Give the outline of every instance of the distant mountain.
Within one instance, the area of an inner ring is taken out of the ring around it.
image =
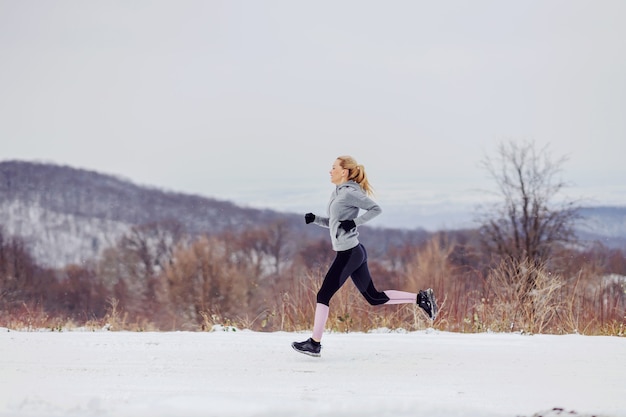
[[[166,221],[177,221],[186,233],[194,235],[203,233],[214,234],[228,229],[237,230],[251,225],[274,221],[281,219],[296,223],[299,217],[267,210],[259,210],[239,207],[229,202],[192,195],[170,192],[139,186],[120,178],[65,166],[17,161],[0,162],[0,224],[6,234],[23,238],[37,260],[45,265],[56,266],[74,263],[97,256],[102,249],[112,245],[133,226]]]
[[[626,207],[584,207],[579,210],[579,214],[581,218],[576,227],[576,231],[579,238],[588,242],[597,241],[608,247],[622,249],[626,250]]]
[[[65,166],[19,161],[0,162],[0,227],[6,235],[22,238],[37,261],[44,266],[57,267],[96,258],[106,248],[112,246],[133,227],[156,223],[174,222],[182,228],[182,232],[193,236],[203,234],[217,234],[227,230],[236,231],[263,226],[277,221],[286,222],[302,239],[313,238],[328,238],[326,229],[304,225],[302,214],[292,214],[275,211],[241,207],[229,202],[201,196],[170,192],[134,184],[127,180],[117,177]],[[423,241],[429,234],[425,230],[402,231],[371,228],[362,239],[370,245],[372,250],[385,250],[387,246],[399,241]]]
[[[58,267],[98,257],[104,249],[113,245],[134,226],[170,222],[176,223],[184,233],[192,235],[220,233],[227,230],[237,231],[279,221],[286,222],[302,238],[328,238],[327,230],[317,227],[304,226],[302,215],[242,207],[229,202],[211,198],[173,192],[137,185],[119,177],[58,165],[18,161],[0,162],[0,227],[5,235],[22,237],[36,261],[45,266]],[[607,246],[626,249],[626,207],[581,208],[582,219],[577,226],[578,236],[587,241],[599,241]],[[432,234],[422,229],[408,230],[377,228],[368,228],[361,238],[372,254],[385,251],[389,246],[404,242],[420,243]]]

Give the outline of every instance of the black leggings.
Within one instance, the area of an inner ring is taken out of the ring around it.
[[[338,251],[336,257],[328,271],[325,277],[321,287],[317,294],[317,302],[329,306],[330,300],[334,295],[343,285],[349,276],[353,282],[364,297],[371,305],[378,305],[383,304],[389,301],[389,297],[383,292],[379,292],[374,286],[372,280],[367,264],[367,252],[361,243],[354,248],[344,251]]]

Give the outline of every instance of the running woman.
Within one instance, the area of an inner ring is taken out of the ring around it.
[[[432,289],[421,290],[417,293],[393,290],[378,291],[374,285],[367,264],[367,253],[365,248],[359,241],[357,228],[380,214],[383,210],[370,198],[372,190],[363,165],[359,164],[351,156],[340,156],[334,161],[330,174],[330,181],[337,186],[328,202],[327,217],[316,216],[312,213],[305,214],[305,222],[329,228],[332,247],[336,253],[336,257],[329,269],[317,294],[313,333],[311,338],[305,341],[292,343],[292,348],[301,353],[316,357],[321,356],[321,340],[329,312],[330,300],[346,281],[349,276],[365,299],[372,305],[417,303],[425,312],[431,320],[435,319],[437,312],[437,305]],[[364,211],[361,215],[360,210]]]

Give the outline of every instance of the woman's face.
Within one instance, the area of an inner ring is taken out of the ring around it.
[[[331,182],[336,185],[346,182],[348,173],[348,170],[341,167],[341,162],[338,158],[333,164],[330,173]]]

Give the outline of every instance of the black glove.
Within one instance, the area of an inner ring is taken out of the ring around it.
[[[343,220],[341,221],[340,222],[339,227],[343,229],[347,232],[356,227],[354,220]]]
[[[305,216],[305,221],[307,225],[315,220],[315,215],[312,213],[306,213]]]

